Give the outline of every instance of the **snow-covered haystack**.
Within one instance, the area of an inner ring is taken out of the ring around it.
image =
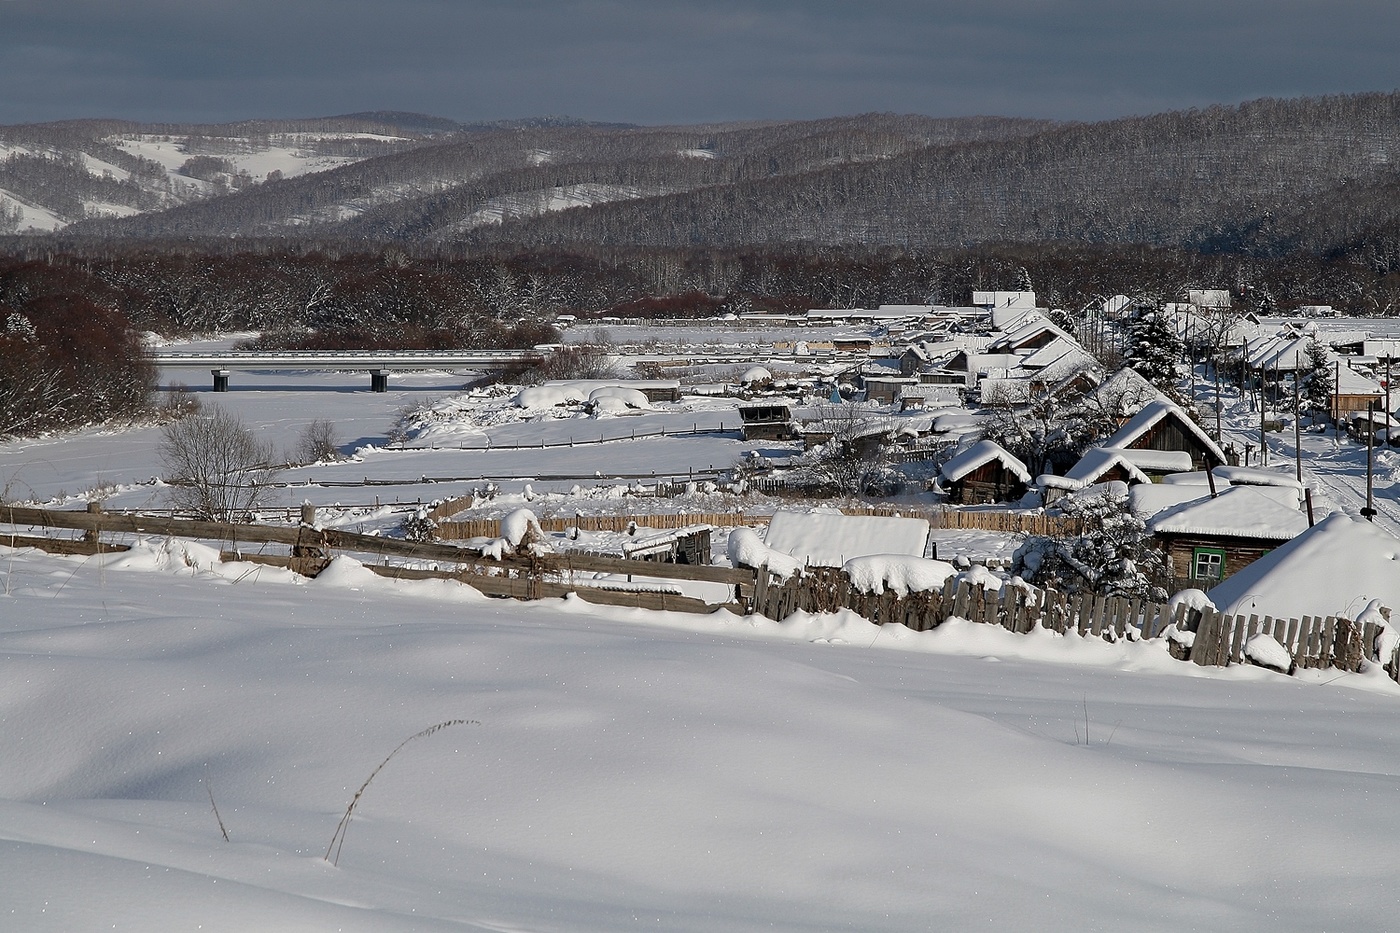
[[[573,403],[581,403],[588,400],[588,394],[576,386],[566,384],[534,386],[523,389],[515,396],[514,403],[517,407],[527,409],[546,409]]]
[[[799,574],[802,568],[801,562],[790,556],[767,546],[757,532],[747,526],[734,529],[729,535],[727,547],[727,554],[731,564],[736,567],[745,567],[757,569],[767,566],[772,573],[784,578]]]
[[[921,592],[940,589],[948,578],[957,573],[956,567],[947,562],[903,555],[871,555],[848,560],[843,567],[855,588],[868,593],[878,593],[888,589],[902,596],[912,592]]]
[[[588,401],[596,406],[606,400],[619,401],[627,408],[642,410],[651,410],[651,404],[645,393],[638,389],[621,386],[604,386],[593,389],[588,396]]]

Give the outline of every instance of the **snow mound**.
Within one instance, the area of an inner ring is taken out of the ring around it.
[[[946,562],[902,555],[871,555],[848,560],[843,568],[856,588],[864,592],[875,593],[888,589],[899,595],[940,589],[948,578],[957,572],[953,565]]]
[[[1199,589],[1192,588],[1180,590],[1169,598],[1168,606],[1174,616],[1178,605],[1185,604],[1189,609],[1198,611],[1208,609],[1214,610],[1216,608],[1206,593]]]
[[[744,372],[739,381],[741,385],[748,385],[772,380],[772,376],[771,372],[767,368],[760,366],[753,366]]]
[[[501,537],[513,548],[518,548],[532,528],[538,537],[544,537],[538,518],[532,510],[525,508],[520,508],[513,511],[501,519],[500,526]]]
[[[604,396],[592,401],[593,415],[614,414],[621,414],[628,411],[629,407],[625,401],[619,398]]]
[[[545,409],[567,404],[587,401],[588,396],[580,387],[569,385],[531,386],[521,390],[514,399],[515,407],[527,409]]]
[[[1250,638],[1245,645],[1244,652],[1246,658],[1258,665],[1286,673],[1292,668],[1292,658],[1288,650],[1284,647],[1271,635],[1261,633]]]
[[[797,559],[767,546],[757,532],[750,528],[741,527],[733,530],[729,535],[727,547],[727,554],[732,565],[738,567],[761,568],[766,565],[771,572],[784,578],[799,574],[803,566]]]
[[[605,400],[614,400],[621,401],[625,407],[646,410],[651,408],[649,400],[644,392],[638,389],[620,386],[604,386],[592,390],[588,396],[588,402],[597,404]]]

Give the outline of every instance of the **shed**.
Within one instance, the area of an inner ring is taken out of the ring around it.
[[[738,409],[742,423],[741,428],[744,440],[792,440],[798,437],[799,433],[789,406],[778,402],[764,402],[756,404],[741,405]]]
[[[961,504],[979,504],[1016,500],[1024,495],[1031,481],[1031,476],[1023,463],[993,441],[982,440],[955,456],[943,465],[940,472],[948,492],[950,501]]]

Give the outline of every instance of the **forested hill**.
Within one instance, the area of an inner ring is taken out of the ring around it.
[[[423,243],[579,247],[749,247],[781,244],[942,247],[998,242],[1137,243],[1208,251],[1346,257],[1386,271],[1400,266],[1400,93],[1253,102],[1094,123],[1062,124],[1031,120],[870,115],[822,120],[678,127],[619,127],[546,120],[467,128],[420,121],[395,137],[326,138],[326,152],[347,151],[340,165],[225,184],[179,204],[136,205],[124,217],[86,219],[66,227],[72,235],[127,238],[286,236]],[[368,123],[379,114],[352,115]]]

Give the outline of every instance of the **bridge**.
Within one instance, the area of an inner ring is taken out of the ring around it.
[[[159,352],[152,354],[151,361],[160,368],[208,369],[213,374],[213,391],[227,392],[231,370],[274,370],[369,371],[371,378],[371,391],[386,392],[388,375],[392,371],[419,370],[448,370],[466,368],[496,370],[511,366],[536,364],[544,360],[552,346],[513,350],[406,351],[253,351]]]

